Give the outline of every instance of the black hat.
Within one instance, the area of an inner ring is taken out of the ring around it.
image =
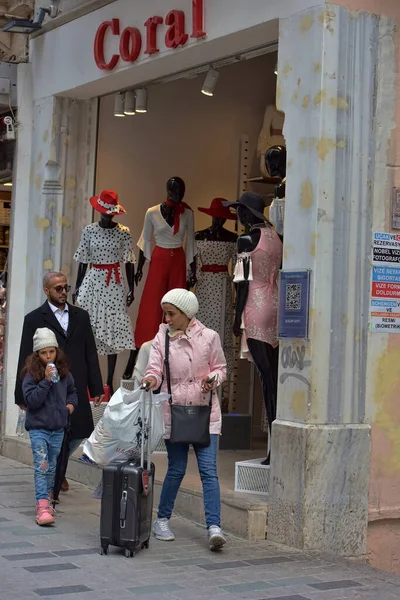
[[[263,213],[265,208],[265,203],[260,195],[252,192],[244,192],[237,202],[223,202],[224,205],[237,210],[238,206],[244,206],[250,210],[255,216],[266,222],[269,222]]]

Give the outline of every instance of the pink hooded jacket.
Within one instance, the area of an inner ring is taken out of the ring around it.
[[[201,382],[206,376],[215,377],[210,424],[210,434],[221,434],[221,413],[219,401],[215,389],[226,380],[226,360],[221,345],[219,335],[214,331],[207,328],[194,318],[185,333],[170,339],[169,353],[172,399],[173,404],[190,405],[204,405],[210,402],[210,393],[201,393]],[[165,344],[165,337],[167,333],[167,324],[161,324],[157,335],[153,341],[145,376],[157,378],[157,388],[162,384],[162,391],[167,393],[167,385],[164,368]],[[165,438],[170,438],[170,425],[171,419],[169,403],[165,403],[164,416],[166,430]]]

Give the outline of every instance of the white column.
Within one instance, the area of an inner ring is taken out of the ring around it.
[[[328,4],[325,9],[314,9],[282,21],[280,27],[278,105],[286,113],[285,130],[288,153],[286,200],[284,260],[284,269],[312,269],[310,320],[310,333],[308,342],[288,340],[280,344],[278,417],[273,427],[272,446],[272,490],[269,514],[269,539],[299,547],[324,549],[345,555],[362,555],[365,551],[367,521],[370,448],[370,428],[366,421],[366,394],[373,188],[376,149],[375,122],[380,110],[376,103],[376,83],[380,41],[387,32],[388,23],[371,14],[356,13]],[[386,140],[390,135],[390,127],[386,127]]]

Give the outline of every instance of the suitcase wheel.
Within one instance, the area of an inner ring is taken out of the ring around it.
[[[144,549],[148,549],[149,547],[150,537],[149,539],[142,543],[142,544],[141,548]]]
[[[100,549],[100,555],[107,555],[108,553],[108,546],[102,546]]]
[[[134,551],[127,548],[125,550],[125,557],[127,558],[131,558],[135,556],[135,552]]]

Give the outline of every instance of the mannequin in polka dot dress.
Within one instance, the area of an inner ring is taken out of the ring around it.
[[[103,191],[99,196],[93,197],[90,201],[94,209],[101,213],[100,221],[91,224],[84,228],[79,246],[73,258],[80,263],[73,300],[81,307],[88,311],[96,343],[98,353],[108,357],[108,371],[107,384],[113,394],[113,378],[118,354],[124,350],[133,350],[135,346],[132,324],[127,309],[134,301],[134,264],[136,260],[133,251],[133,242],[128,228],[113,221],[113,217],[125,213],[125,209],[119,204],[117,194],[112,191]],[[121,273],[120,263],[125,263],[127,289]],[[91,269],[87,271],[88,264],[91,264]]]

